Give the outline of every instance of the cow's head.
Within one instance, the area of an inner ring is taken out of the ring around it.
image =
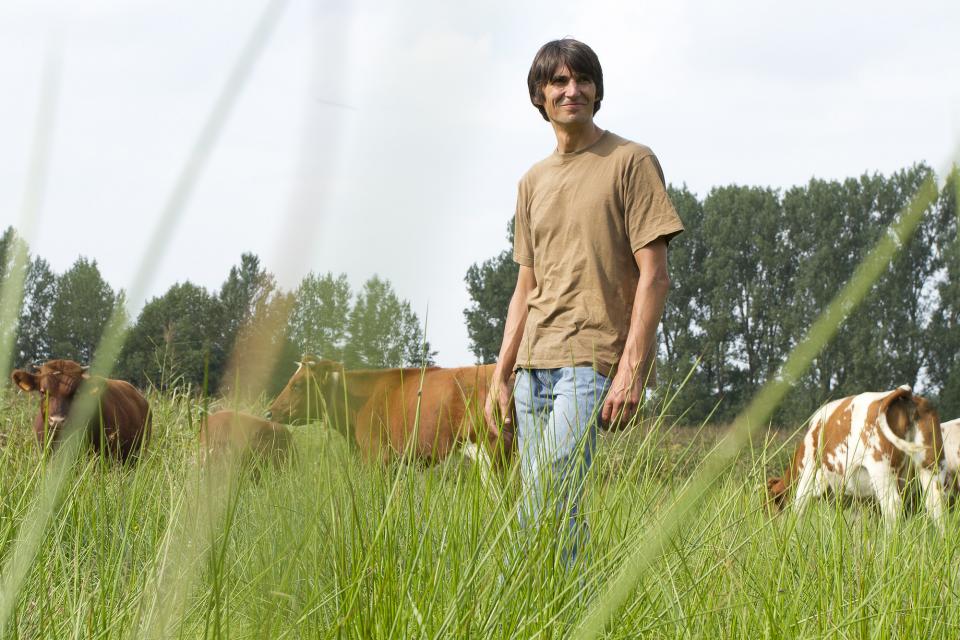
[[[327,405],[335,400],[337,392],[341,389],[343,367],[341,363],[312,356],[305,356],[297,363],[297,369],[284,388],[268,409],[266,415],[269,419],[288,423],[307,422],[319,419],[327,413],[328,409]]]
[[[786,480],[781,477],[772,477],[767,480],[767,494],[768,500],[767,504],[770,509],[774,511],[778,511],[783,509],[787,500],[788,486]]]
[[[35,420],[35,426],[38,436],[42,438],[44,432],[53,440],[68,417],[75,396],[83,381],[89,379],[86,368],[71,360],[52,360],[40,366],[35,374],[21,369],[13,371],[11,378],[18,388],[26,392],[37,392],[40,402],[39,413]],[[100,388],[96,384],[89,389],[95,394]]]

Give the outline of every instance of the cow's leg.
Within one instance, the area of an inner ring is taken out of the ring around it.
[[[902,500],[899,490],[898,476],[889,464],[876,464],[868,469],[871,484],[879,503],[887,528],[891,528],[896,524],[898,516],[902,509]]]
[[[821,491],[819,474],[819,470],[816,465],[809,461],[804,464],[801,464],[801,468],[795,491],[793,505],[794,510],[797,514],[801,514],[805,510],[811,499],[820,495]]]
[[[481,483],[489,495],[496,496],[496,487],[493,480],[492,473],[492,462],[489,454],[485,448],[475,443],[467,442],[462,445],[461,450],[463,456],[471,460],[479,472]]]
[[[922,467],[918,469],[918,476],[924,497],[926,510],[936,526],[941,532],[945,531],[943,520],[944,514],[944,493],[941,481],[940,474],[930,469]]]

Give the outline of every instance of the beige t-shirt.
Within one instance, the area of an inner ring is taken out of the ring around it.
[[[594,144],[578,152],[563,154],[556,152],[533,166],[520,181],[515,222],[514,261],[534,269],[537,285],[527,299],[528,314],[516,366],[528,368],[549,368],[588,365],[609,376],[624,350],[639,273],[633,253],[661,236],[668,240],[683,231],[683,226],[667,194],[661,168],[651,149],[606,131]]]

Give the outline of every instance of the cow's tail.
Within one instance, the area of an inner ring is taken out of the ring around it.
[[[892,430],[887,419],[887,412],[891,404],[898,399],[903,398],[908,400],[912,400],[912,388],[908,385],[902,385],[885,397],[881,404],[878,417],[877,422],[882,434],[899,450],[909,456],[923,455],[926,450],[924,445],[910,442],[900,437]]]

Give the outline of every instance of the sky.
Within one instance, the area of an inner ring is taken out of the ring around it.
[[[427,324],[427,336],[444,367],[473,363],[462,312],[470,303],[463,278],[469,266],[508,249],[506,234],[521,174],[556,147],[552,130],[528,101],[525,78],[534,53],[547,40],[569,36],[590,44],[604,65],[605,96],[597,125],[654,148],[669,182],[705,197],[713,186],[744,184],[787,188],[816,178],[839,179],[926,162],[940,172],[956,156],[960,137],[960,2],[649,2],[642,0],[595,0],[589,3],[413,0],[347,2],[288,0],[175,221],[162,217],[179,176],[242,50],[266,6],[266,1],[94,0],[71,2],[5,0],[0,7],[0,227],[22,227],[33,255],[43,256],[57,273],[67,270],[80,255],[95,260],[111,286],[129,290],[152,238],[167,238],[134,307],[185,280],[216,290],[244,252],[255,252],[284,288],[293,289],[306,273],[346,273],[355,291],[373,274],[386,278]],[[48,158],[34,216],[23,222],[38,121],[47,122]],[[42,102],[43,78],[56,78],[56,100]],[[49,120],[41,119],[42,104],[52,105]]]

